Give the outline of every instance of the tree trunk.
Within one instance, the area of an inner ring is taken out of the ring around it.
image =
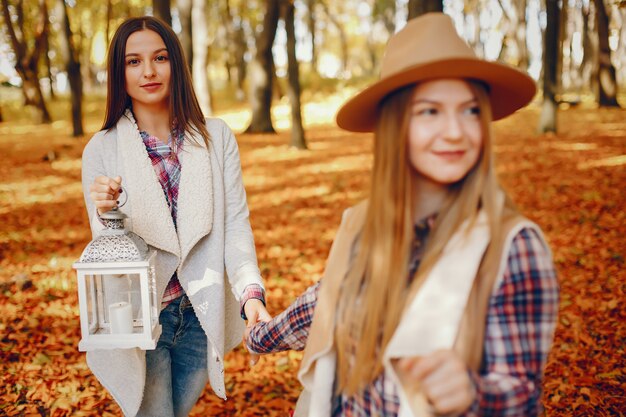
[[[347,36],[342,24],[333,13],[331,13],[325,0],[320,0],[320,3],[328,18],[333,25],[339,33],[340,40],[341,54],[341,74],[344,78],[348,78],[348,61],[349,57]]]
[[[396,0],[374,0],[372,6],[372,21],[375,22],[381,21],[385,27],[386,30],[390,37],[392,35],[395,33],[395,30]]]
[[[580,67],[581,76],[583,85],[588,85],[592,91],[596,91],[596,85],[597,78],[595,75],[595,66],[597,51],[597,38],[594,34],[595,30],[591,16],[591,5],[585,6],[583,5],[581,10],[583,21],[582,39],[583,57]]]
[[[45,0],[40,0],[39,5],[40,10],[39,19],[36,23],[33,46],[29,51],[27,39],[18,36],[13,25],[11,16],[9,10],[8,0],[1,0],[3,14],[6,30],[10,39],[12,48],[16,58],[15,68],[22,81],[22,90],[24,97],[24,105],[31,108],[33,120],[37,123],[51,123],[51,118],[46,106],[39,81],[38,72],[39,57],[45,48],[45,38],[48,32],[49,26],[48,11]],[[16,7],[18,18],[18,24],[20,28],[24,27],[23,8],[21,0]]]
[[[309,32],[311,36],[311,72],[317,75],[317,51],[315,43],[316,24],[315,9],[316,0],[307,0],[308,15],[307,24]]]
[[[49,95],[51,100],[55,100],[54,81],[52,73],[52,68],[50,56],[50,50],[49,33],[46,33],[45,38],[44,54],[44,58],[47,76],[49,81]]]
[[[257,40],[257,50],[255,58],[251,61],[249,66],[250,80],[250,92],[249,97],[252,110],[252,119],[250,124],[246,130],[247,133],[275,133],[271,119],[271,111],[273,75],[272,72],[273,64],[272,47],[276,33],[279,15],[279,0],[265,0],[266,12],[264,18],[262,31]]]
[[[567,32],[568,20],[568,6],[567,2],[563,2],[560,12],[559,38],[558,45],[557,75],[557,90],[561,96],[564,92],[566,81],[564,78],[564,62],[565,58],[564,55],[565,47],[568,42],[567,40],[568,36]]]
[[[71,102],[72,114],[73,136],[76,137],[84,135],[82,119],[82,90],[81,65],[76,55],[76,51],[73,43],[70,23],[65,2],[64,0],[57,0],[55,5],[54,12],[56,16],[56,20],[61,26],[59,32],[61,38],[59,44],[60,54],[65,64],[71,91]]]
[[[241,2],[237,16],[230,5],[230,1],[228,0],[226,2],[227,36],[227,68],[229,81],[234,80],[236,88],[236,100],[241,101],[245,100],[244,84],[246,73],[246,66],[245,55],[248,49],[242,20],[244,15],[245,2]],[[234,71],[234,76],[230,73]]]
[[[153,0],[152,2],[153,8],[153,12],[154,16],[159,18],[164,21],[171,26],[172,22],[170,0]],[[111,0],[109,0],[109,5],[111,4]],[[107,33],[108,35],[108,28]]]
[[[207,68],[208,64],[209,40],[209,36],[206,12],[207,4],[205,0],[193,0],[192,14],[193,38],[193,67],[192,71],[194,88],[201,108],[206,118],[212,114],[211,98],[209,88]]]
[[[557,63],[558,59],[557,55],[559,51],[558,45],[559,37],[559,7],[558,0],[546,0],[546,6],[547,20],[545,36],[543,63],[543,105],[538,128],[539,133],[552,132],[557,132],[557,103],[555,98],[555,94],[557,87]]]
[[[193,50],[192,41],[193,37],[192,32],[193,31],[192,24],[192,0],[177,0],[177,4],[181,26],[180,39],[186,59],[190,69],[192,69],[193,59]]]
[[[300,149],[307,149],[302,121],[301,108],[301,90],[299,76],[299,67],[296,55],[296,44],[294,20],[294,7],[293,0],[283,0],[283,16],[287,39],[286,43],[288,60],[288,94],[291,106],[291,141],[290,146]]]
[[[443,12],[443,0],[408,0],[408,16],[407,20],[409,20],[429,12]]]
[[[617,100],[617,92],[616,71],[611,61],[611,52],[609,44],[609,20],[603,0],[594,0],[594,4],[596,8],[596,22],[598,37],[598,50],[596,66],[597,70],[597,97],[599,105],[605,107],[619,107]]]
[[[529,64],[529,57],[526,39],[527,37],[527,28],[526,15],[527,1],[525,0],[518,0],[517,2],[513,2],[517,7],[517,17],[518,19],[515,31],[516,44],[518,48],[519,57],[518,65],[520,69],[527,71]]]
[[[247,65],[245,57],[248,47],[246,41],[245,32],[241,23],[235,30],[234,35],[235,54],[236,72],[236,83],[237,87],[236,96],[237,100],[242,101],[245,99],[244,83],[246,76]]]
[[[106,17],[105,36],[105,40],[107,45],[109,44],[110,40],[111,21],[113,12],[112,1],[113,0],[107,0],[106,11]],[[154,16],[157,16],[156,11],[155,12]],[[153,3],[153,7],[154,9],[154,5]]]

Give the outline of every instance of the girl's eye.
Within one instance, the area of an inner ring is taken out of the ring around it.
[[[158,55],[155,59],[155,60],[160,62],[167,61],[168,59],[168,57],[164,55]]]
[[[478,115],[480,114],[480,110],[479,106],[474,106],[467,108],[465,111],[466,114],[473,115]]]
[[[416,109],[414,112],[415,115],[422,116],[429,116],[436,115],[438,112],[436,108],[423,108],[421,109]]]
[[[136,65],[140,62],[139,61],[138,59],[130,59],[128,60],[127,61],[127,65]]]

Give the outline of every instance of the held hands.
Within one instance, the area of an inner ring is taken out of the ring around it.
[[[259,322],[268,322],[272,320],[271,314],[270,316],[261,300],[257,299],[249,299],[244,306],[244,311],[247,318],[248,318],[247,325],[243,341],[245,346],[252,327]],[[261,355],[250,352],[250,356],[249,363],[251,367],[257,363]]]
[[[410,381],[416,390],[420,390],[424,395],[434,411],[439,415],[457,415],[466,411],[472,404],[476,396],[476,392],[467,370],[466,366],[456,353],[450,350],[439,350],[429,355],[418,358],[402,358],[396,364],[396,370],[403,381]]]
[[[99,216],[109,211],[116,206],[121,190],[121,184],[122,178],[118,176],[114,178],[110,178],[105,176],[98,176],[90,186],[89,190],[91,199],[94,203],[97,209]]]

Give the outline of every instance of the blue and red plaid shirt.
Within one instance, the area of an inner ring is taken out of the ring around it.
[[[468,371],[476,389],[476,400],[463,416],[536,416],[541,410],[541,381],[544,366],[552,341],[558,307],[558,287],[554,267],[540,237],[532,229],[523,229],[514,238],[501,284],[491,298],[487,317],[483,364],[479,372]],[[251,351],[262,353],[304,349],[313,317],[321,281],[309,288],[287,309],[268,323],[258,323],[253,329],[246,344]],[[382,373],[360,393],[353,396],[336,395],[333,401],[333,416],[375,416],[396,417],[399,411],[399,399],[396,387],[390,377]],[[410,275],[414,275],[422,256],[423,248],[432,222],[430,218],[421,221],[415,228],[415,237],[410,260]]]
[[[175,227],[177,223],[177,204],[179,189],[181,170],[181,164],[179,158],[184,142],[184,132],[174,126],[166,143],[144,131],[140,131],[140,135],[143,141],[155,172],[163,190]],[[163,307],[184,294],[184,290],[179,281],[175,272],[165,289],[162,301]],[[246,319],[243,308],[246,301],[252,298],[256,298],[261,300],[265,305],[264,292],[261,286],[253,284],[247,286],[240,301],[242,318]]]

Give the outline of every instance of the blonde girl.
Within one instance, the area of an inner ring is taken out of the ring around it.
[[[337,125],[349,131],[374,133],[374,162],[369,199],[346,211],[331,249],[323,278],[270,323],[258,323],[247,332],[246,344],[252,352],[267,353],[290,349],[306,349],[298,376],[304,388],[296,409],[296,416],[359,416],[496,415],[531,416],[540,413],[543,368],[553,337],[558,301],[558,288],[550,252],[538,226],[520,215],[495,179],[490,122],[505,117],[528,103],[535,93],[534,81],[517,69],[479,59],[457,34],[451,19],[439,12],[413,19],[390,40],[385,52],[380,79],[347,102],[338,112]]]

